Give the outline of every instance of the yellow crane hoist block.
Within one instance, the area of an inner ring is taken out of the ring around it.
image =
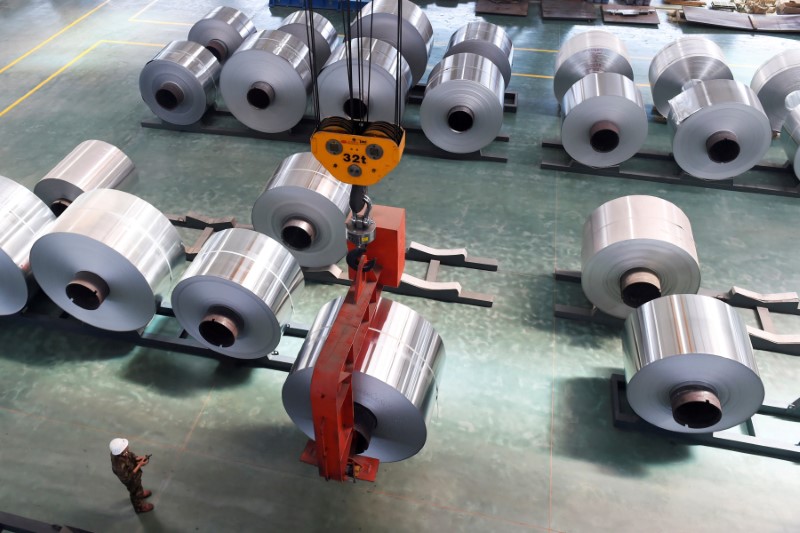
[[[311,137],[311,150],[316,158],[336,179],[347,184],[368,186],[376,184],[393,170],[400,161],[405,147],[405,132],[400,126],[384,122],[358,123],[339,117],[330,117],[323,120]]]

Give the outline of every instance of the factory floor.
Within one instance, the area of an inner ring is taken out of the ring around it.
[[[210,360],[29,327],[3,325],[0,337],[0,511],[97,532],[343,531],[796,532],[800,526],[798,463],[682,443],[663,436],[618,430],[611,423],[608,377],[623,370],[620,330],[553,318],[554,302],[582,302],[577,288],[552,280],[554,268],[579,270],[582,227],[586,215],[605,201],[628,194],[655,194],[680,206],[692,221],[705,288],[723,291],[735,285],[764,293],[800,290],[797,199],[540,170],[541,141],[559,136],[558,108],[552,92],[554,53],[565,40],[588,25],[541,20],[536,2],[526,18],[488,16],[484,19],[504,26],[516,45],[511,90],[519,94],[519,112],[505,115],[503,130],[511,140],[489,148],[508,157],[507,163],[440,160],[408,155],[393,174],[370,190],[376,202],[406,208],[409,239],[441,248],[466,247],[470,253],[499,260],[497,273],[442,267],[441,278],[460,281],[466,289],[495,295],[491,309],[396,296],[428,319],[445,340],[447,360],[424,449],[406,461],[381,465],[376,483],[326,483],[312,467],[297,461],[307,439],[287,417],[281,402],[282,372],[240,368]],[[77,144],[87,139],[102,139],[120,147],[136,164],[139,178],[128,190],[168,213],[197,212],[249,221],[251,206],[275,167],[290,154],[308,149],[305,145],[142,129],[139,121],[153,117],[140,98],[137,80],[142,66],[167,42],[185,37],[191,24],[219,3],[211,1],[12,0],[0,3],[0,173],[31,187]],[[748,84],[757,66],[780,49],[795,45],[791,38],[718,31],[669,23],[662,11],[660,28],[605,26],[627,42],[648,112],[653,102],[646,82],[649,60],[658,49],[684,33],[707,35],[723,48],[737,79]],[[144,487],[153,490],[154,512],[137,516],[109,465],[108,441],[120,435],[129,439],[134,453],[154,455],[144,472]],[[800,360],[758,350],[757,359],[769,403],[786,405],[800,395]],[[422,3],[436,33],[429,69],[441,58],[450,33],[475,17],[473,2]],[[344,289],[308,283],[292,320],[308,324],[322,305]],[[289,9],[269,9],[264,0],[228,2],[253,17],[257,28],[274,28]],[[757,421],[767,436],[794,444],[800,441],[800,423]],[[651,121],[646,148],[669,150],[669,126]],[[283,355],[296,353],[299,341],[286,338],[277,349]],[[800,332],[800,320],[777,321],[783,332]],[[786,160],[775,142],[767,157],[774,162]],[[408,121],[417,122],[417,108],[409,106]],[[410,266],[420,276],[425,267]]]

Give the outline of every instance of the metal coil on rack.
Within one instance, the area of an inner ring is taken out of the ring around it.
[[[426,69],[431,50],[433,46],[433,29],[427,16],[421,8],[409,0],[402,0],[402,18],[400,36],[402,43],[400,52],[411,69],[411,81],[409,86],[415,85],[422,77]],[[374,0],[363,7],[351,25],[351,31],[354,36],[360,35],[366,38],[374,38],[388,43],[396,50],[398,46],[398,0]]]
[[[139,87],[142,98],[154,114],[166,122],[181,125],[188,125],[199,121],[215,100],[217,82],[221,69],[220,63],[206,48],[199,44],[188,41],[172,41],[144,66],[139,76]]]
[[[427,420],[438,393],[438,382],[441,378],[445,359],[445,352],[442,340],[431,324],[420,315],[404,305],[382,298],[379,302],[352,375],[355,408],[356,430],[364,441],[361,445],[364,454],[384,462],[399,461],[413,456],[424,446],[427,436]],[[326,304],[318,313],[283,388],[283,404],[288,414],[297,427],[310,437],[314,436],[310,394],[311,381],[315,363],[330,332],[343,299],[338,298]]]
[[[641,94],[632,80],[618,73],[591,73],[575,83],[564,96],[562,103],[561,139],[565,150],[574,160],[591,167],[606,167],[620,164],[636,154],[645,141],[648,129],[647,116]]]
[[[749,85],[758,97],[769,119],[773,131],[779,132],[788,113],[787,98],[796,98],[800,87],[800,48],[792,48],[778,53],[760,66],[756,71]]]
[[[453,33],[449,41],[444,57],[464,53],[476,54],[489,60],[501,71],[504,81],[505,88],[510,84],[514,49],[511,39],[502,27],[488,22],[480,21],[474,21],[463,26]]]
[[[265,235],[247,229],[233,228],[216,233],[209,238],[173,290],[171,300],[176,317],[185,330],[194,338],[214,351],[239,359],[252,359],[266,356],[279,344],[283,327],[291,320],[295,300],[303,289],[303,276],[299,263],[281,244]]]
[[[105,188],[113,189],[120,187],[133,172],[135,168],[133,163],[127,155],[114,145],[98,140],[87,140],[78,145],[35,185],[34,193],[51,208],[55,214],[60,215],[75,199],[86,191]]]
[[[251,19],[238,10],[230,7],[221,6],[215,8],[193,25],[188,34],[188,40],[199,44],[209,50],[219,62],[223,63],[233,55],[235,51],[239,48],[246,38],[257,31]]]
[[[565,42],[559,50],[556,57],[554,81],[554,92],[559,104],[568,90],[577,82],[589,74],[604,72],[620,74],[633,80],[633,73],[627,49],[622,41],[614,35],[608,32],[600,30],[590,30],[574,36]]]
[[[345,221],[349,212],[350,186],[335,179],[309,151],[292,155],[283,160],[268,181],[262,193],[253,205],[252,220],[254,229],[280,242],[289,249],[302,267],[321,267],[337,263],[346,253]]]
[[[682,433],[708,433],[723,430],[740,424],[756,413],[764,399],[764,386],[759,376],[746,327],[734,309],[717,299],[705,296],[681,294],[663,297],[644,304],[627,318],[623,338],[628,403],[640,417],[661,428]]]
[[[318,80],[321,117],[342,116],[356,120],[362,120],[394,122],[397,63],[399,58],[400,64],[400,93],[401,117],[404,108],[406,97],[412,85],[412,75],[408,64],[402,56],[398,58],[397,50],[391,44],[377,39],[359,38],[342,44],[337,48],[321,71]],[[352,72],[352,99],[348,79],[349,71]],[[350,50],[350,64],[347,63],[347,46]]]
[[[733,80],[720,79],[696,83],[669,101],[670,110],[668,119],[673,131],[672,150],[676,162],[684,171],[698,178],[715,180],[732,178],[750,169],[761,160],[769,148],[771,140],[771,126],[758,98],[751,88],[744,84]]]
[[[31,274],[30,251],[37,237],[45,232],[55,220],[55,216],[39,198],[25,187],[6,177],[0,175],[0,316],[12,315],[22,310],[26,305],[36,285]]]
[[[305,113],[313,76],[310,59],[310,51],[303,41],[288,33],[276,30],[263,30],[249,37],[223,68],[220,80],[220,89],[224,100],[231,113],[246,126],[258,131],[274,133],[288,130],[299,122]]]
[[[499,132],[503,122],[504,83],[501,71],[492,61],[474,53],[460,53],[448,56],[435,66],[429,77],[420,111],[420,124],[427,138],[438,147],[453,153],[466,153],[476,151],[492,142]]]
[[[80,320],[98,328],[115,331],[131,331],[144,327],[153,317],[157,306],[177,277],[176,268],[184,262],[184,251],[179,234],[166,217],[152,205],[133,195],[112,189],[97,189],[80,195],[55,222],[47,233],[36,240],[30,252],[31,267],[36,280],[44,291],[59,307]]]
[[[800,177],[800,108],[794,108],[787,114],[783,123],[780,140],[789,162],[792,167],[795,176]]]
[[[677,206],[663,199],[651,196],[634,195],[618,198],[605,203],[591,213],[584,224],[581,260],[582,266],[581,281],[584,294],[598,309],[612,316],[624,318],[642,304],[662,295],[696,293],[700,285],[700,268],[689,219]]]
[[[335,28],[328,19],[314,11],[312,18],[313,25],[311,29],[313,33],[313,50],[316,54],[314,58],[315,69],[318,73],[329,58],[336,46],[338,35]],[[282,20],[277,30],[291,34],[302,41],[312,50],[311,44],[308,40],[308,17],[306,11],[296,11]]]
[[[695,36],[679,38],[663,48],[654,56],[649,68],[649,77],[654,105],[659,112],[666,117],[670,112],[669,100],[679,94],[694,82],[720,79],[733,80],[733,76],[725,60],[724,54],[718,45],[706,38]]]

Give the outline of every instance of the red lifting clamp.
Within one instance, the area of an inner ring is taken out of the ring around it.
[[[300,460],[317,466],[322,477],[342,481],[352,478],[370,481],[375,481],[379,463],[377,459],[358,455],[368,449],[369,435],[361,432],[363,428],[356,420],[352,381],[352,373],[357,364],[384,285],[397,286],[404,269],[405,229],[405,210],[383,206],[376,206],[373,212],[376,225],[376,243],[369,245],[366,253],[360,257],[357,270],[351,271],[352,283],[315,365],[311,382],[311,402],[315,439],[308,442]],[[364,266],[373,258],[377,265],[365,272]]]

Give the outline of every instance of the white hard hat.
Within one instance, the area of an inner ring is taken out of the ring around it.
[[[121,454],[128,446],[128,440],[123,438],[115,438],[110,442],[109,447],[112,455],[116,456]]]

